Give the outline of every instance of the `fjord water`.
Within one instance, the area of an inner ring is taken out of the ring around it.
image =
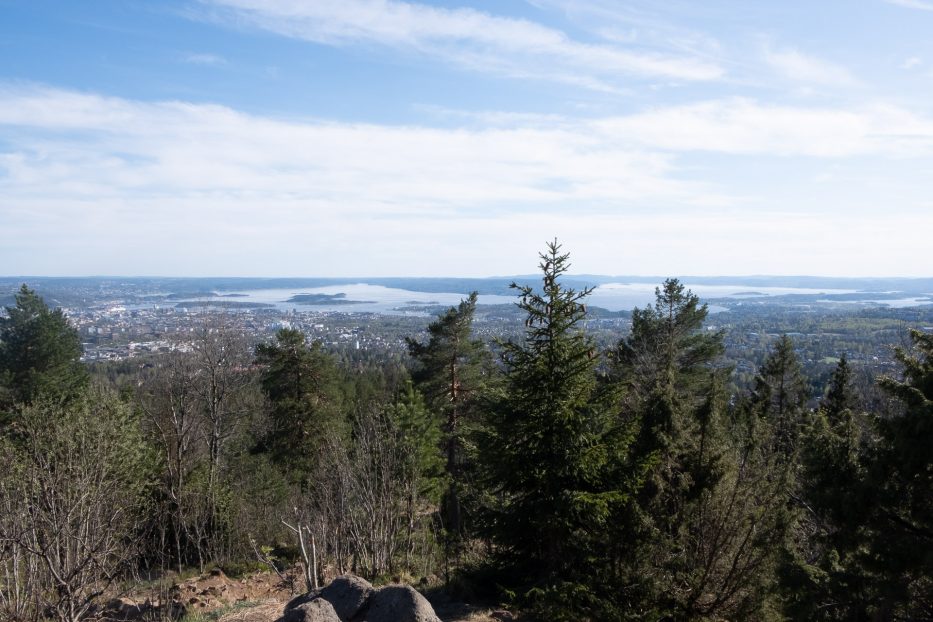
[[[292,288],[252,289],[235,292],[237,302],[264,303],[283,310],[361,312],[390,314],[409,313],[430,315],[434,313],[420,307],[456,305],[464,298],[465,294],[449,292],[422,292],[365,283],[356,283],[307,288]],[[643,307],[654,302],[656,285],[644,283],[607,283],[596,288],[589,297],[589,304],[613,311],[630,310],[636,307]],[[731,298],[754,298],[796,294],[812,295],[850,293],[855,290],[776,287],[754,287],[740,283],[735,285],[688,285],[702,299]],[[483,305],[511,304],[517,301],[516,296],[483,294],[478,296],[478,304]],[[343,294],[341,298],[317,304],[307,304],[291,301],[292,297],[309,294],[332,296]],[[186,300],[195,306],[200,299],[196,297]]]

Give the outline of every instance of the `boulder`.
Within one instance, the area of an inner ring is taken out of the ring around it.
[[[371,597],[368,610],[365,618],[366,622],[441,622],[435,613],[430,603],[418,592],[412,587],[405,585],[390,585],[380,589]]]
[[[372,585],[364,579],[353,575],[344,575],[336,578],[320,592],[321,598],[331,603],[341,622],[349,622],[357,617],[365,607],[375,591]]]
[[[341,622],[331,603],[321,598],[317,598],[308,602],[304,602],[293,608],[287,609],[282,617],[278,622]]]
[[[312,601],[316,599],[320,596],[320,590],[315,590],[292,598],[285,606],[285,611],[297,608],[301,605]]]

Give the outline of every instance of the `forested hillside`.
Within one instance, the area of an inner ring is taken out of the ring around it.
[[[913,330],[909,346],[898,349],[899,373],[872,381],[884,397],[859,383],[844,355],[825,387],[804,376],[793,339],[777,338],[750,383],[727,364],[723,333],[706,329],[708,307],[674,278],[658,286],[655,305],[633,311],[631,331],[602,349],[587,331],[589,289],[569,287],[569,257],[555,241],[540,256],[540,283],[517,286],[524,336],[490,343],[473,334],[476,294],[437,316],[426,333],[408,338],[408,357],[362,358],[346,364],[297,329],[281,329],[273,342],[251,343],[220,314],[191,327],[192,345],[138,364],[84,367],[77,333],[65,317],[24,285],[0,325],[0,620],[76,622],[98,614],[102,601],[150,578],[220,567],[229,574],[301,564],[308,590],[332,575],[352,572],[373,580],[435,578],[451,595],[511,606],[529,620],[933,620],[933,334]]]

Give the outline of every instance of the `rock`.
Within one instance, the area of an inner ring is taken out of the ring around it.
[[[326,587],[321,592],[321,597],[332,604],[341,622],[350,622],[363,610],[375,591],[372,585],[364,579],[353,575],[344,575],[336,578]]]
[[[312,591],[292,598],[285,606],[285,611],[297,608],[301,605],[312,601],[316,599],[320,596],[320,590]]]
[[[296,607],[286,610],[282,618],[277,622],[341,622],[331,603],[321,598],[317,598],[308,602],[304,602]]]
[[[366,622],[441,622],[435,613],[430,603],[418,592],[410,586],[402,585],[390,585],[379,589],[371,598],[369,608],[365,618]]]

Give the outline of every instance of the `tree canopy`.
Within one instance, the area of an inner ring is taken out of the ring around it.
[[[15,403],[26,404],[34,401],[41,396],[53,400],[69,400],[79,395],[88,382],[88,372],[80,362],[82,347],[77,332],[71,325],[61,309],[51,310],[39,295],[24,284],[15,297],[16,305],[6,308],[6,316],[0,318],[0,408],[8,409]]]

